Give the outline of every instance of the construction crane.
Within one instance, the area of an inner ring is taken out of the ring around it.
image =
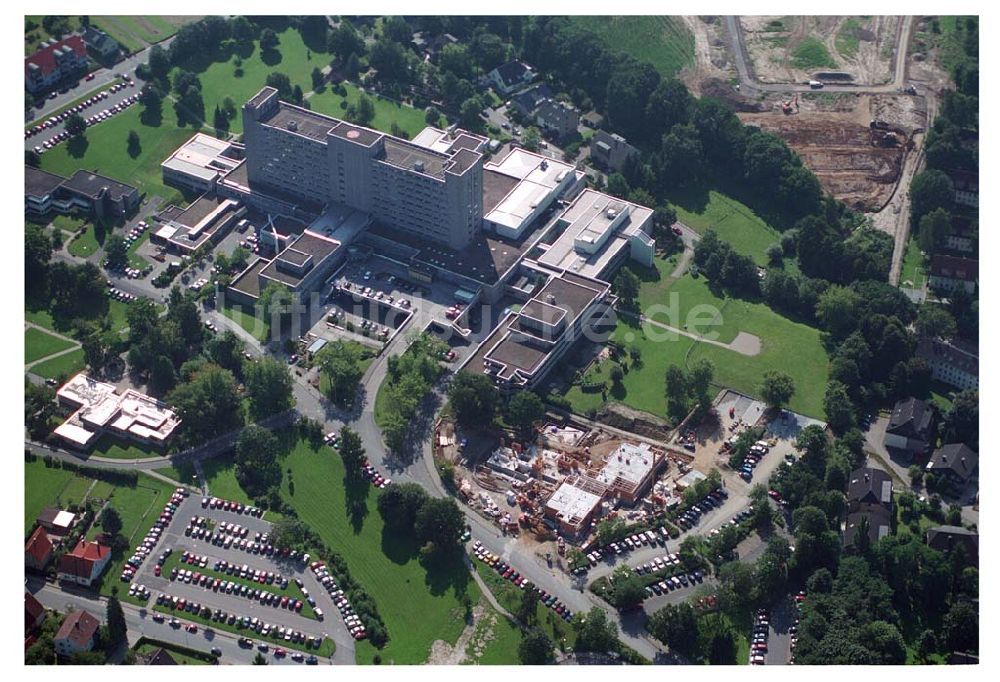
[[[799,109],[797,93],[794,98],[781,103],[781,107],[784,114],[788,115],[794,113],[798,113]]]

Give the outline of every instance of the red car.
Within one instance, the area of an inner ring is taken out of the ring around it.
[[[94,79],[95,76],[94,73],[89,73],[85,78],[86,81],[90,81]]]
[[[675,225],[671,227],[671,229],[673,233],[679,236],[682,235],[682,230],[679,226]]]
[[[775,490],[772,489],[768,491],[768,495],[773,499],[779,502],[782,500],[781,495]]]
[[[274,656],[280,658],[285,656],[286,655],[286,651],[282,648],[279,647],[274,649]]]
[[[161,569],[160,565],[156,565],[154,568],[154,572],[155,576],[159,577],[161,574]]]
[[[197,633],[198,629],[197,625],[193,623],[190,623],[186,628],[186,630],[190,633]]]

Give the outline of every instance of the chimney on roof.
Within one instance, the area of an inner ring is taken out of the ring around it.
[[[414,170],[418,172],[424,172],[424,168],[425,168],[423,160],[416,160],[413,165]]]

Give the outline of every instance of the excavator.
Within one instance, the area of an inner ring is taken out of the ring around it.
[[[799,110],[798,97],[797,93],[794,98],[781,103],[782,112],[787,115],[798,113]]]

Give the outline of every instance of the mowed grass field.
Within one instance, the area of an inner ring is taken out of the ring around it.
[[[752,257],[758,265],[765,266],[768,262],[766,254],[767,247],[780,241],[781,233],[769,225],[744,204],[715,190],[709,190],[706,201],[687,196],[676,196],[670,205],[676,210],[679,221],[689,226],[700,234],[704,234],[710,228],[715,230],[722,239],[730,243],[736,252]]]
[[[418,134],[427,125],[424,111],[394,101],[369,94],[368,96],[374,103],[375,116],[368,126],[386,132],[391,132],[393,122],[411,138]],[[328,87],[323,92],[314,94],[308,100],[312,110],[338,118],[344,118],[346,105],[356,104],[362,92],[354,85],[345,83],[346,97],[340,95]]]
[[[141,118],[143,107],[136,104],[123,112],[89,129],[86,134],[86,148],[74,155],[69,144],[61,144],[42,155],[41,169],[67,176],[81,169],[97,172],[138,187],[140,192],[169,199],[179,196],[178,191],[163,185],[160,164],[181,144],[197,131],[190,126],[179,127],[172,101],[164,100],[161,120],[155,125],[146,125]],[[135,158],[128,154],[127,139],[132,129],[139,135],[141,150]]]
[[[288,76],[292,86],[300,85],[305,93],[312,89],[311,73],[314,68],[323,68],[329,64],[328,55],[309,50],[296,29],[288,28],[278,34],[279,44],[276,51],[263,54],[259,47],[259,41],[255,41],[249,50],[238,55],[234,54],[225,61],[215,61],[197,74],[201,82],[206,116],[210,124],[215,106],[221,106],[227,97],[231,97],[238,109],[265,85],[268,75],[272,73],[282,73]],[[230,132],[237,134],[242,133],[242,117],[238,112],[236,117],[230,121]],[[235,76],[237,68],[243,69],[241,76]],[[236,59],[242,59],[242,64],[237,67]]]
[[[598,36],[611,48],[622,51],[639,60],[652,64],[663,77],[669,78],[694,61],[694,38],[680,17],[672,16],[575,16],[570,19],[575,24],[590,31]]]
[[[731,343],[741,331],[759,336],[762,351],[756,356],[747,356],[727,348],[699,341],[647,324],[640,326],[637,321],[622,316],[611,338],[627,347],[636,345],[641,353],[641,366],[629,368],[630,361],[624,361],[626,372],[620,387],[611,387],[609,380],[611,363],[607,361],[592,366],[585,375],[584,382],[608,382],[608,398],[661,417],[666,412],[665,371],[672,364],[689,367],[699,358],[708,358],[715,367],[714,384],[758,397],[763,374],[769,370],[783,371],[793,378],[797,390],[788,407],[809,416],[823,418],[822,400],[829,374],[827,356],[817,329],[781,316],[762,303],[745,301],[713,293],[705,279],[685,275],[674,281],[666,276],[673,267],[658,260],[659,280],[645,272],[639,295],[640,307],[650,319],[705,336],[713,334],[720,343]],[[577,413],[600,409],[604,402],[601,392],[586,392],[575,384],[564,394]]]
[[[26,328],[24,333],[25,351],[25,363],[29,363],[67,349],[73,347],[74,343],[52,335],[34,327]]]
[[[371,664],[374,655],[379,654],[383,664],[418,664],[426,660],[432,643],[439,638],[453,645],[465,627],[462,596],[467,595],[471,604],[476,604],[482,595],[462,563],[426,569],[421,563],[414,538],[386,534],[376,506],[378,491],[366,485],[345,485],[343,463],[332,449],[324,446],[315,450],[306,442],[300,440],[281,465],[283,470],[292,469],[292,489],[286,472],[281,494],[297,511],[301,519],[312,527],[332,549],[344,557],[353,576],[374,598],[391,639],[381,651],[364,640],[356,649],[357,663]],[[354,500],[363,500],[363,518],[352,518],[347,507]]]
[[[40,459],[33,462],[25,462],[24,466],[25,492],[24,512],[25,516],[25,534],[29,531],[35,520],[44,508],[55,505],[57,498],[64,504],[77,503],[80,499],[70,499],[62,497],[63,492],[74,477],[74,473],[58,468],[47,468]]]
[[[82,347],[65,354],[39,363],[31,367],[31,372],[44,378],[50,378],[60,380],[73,375],[83,370],[86,365]]]

